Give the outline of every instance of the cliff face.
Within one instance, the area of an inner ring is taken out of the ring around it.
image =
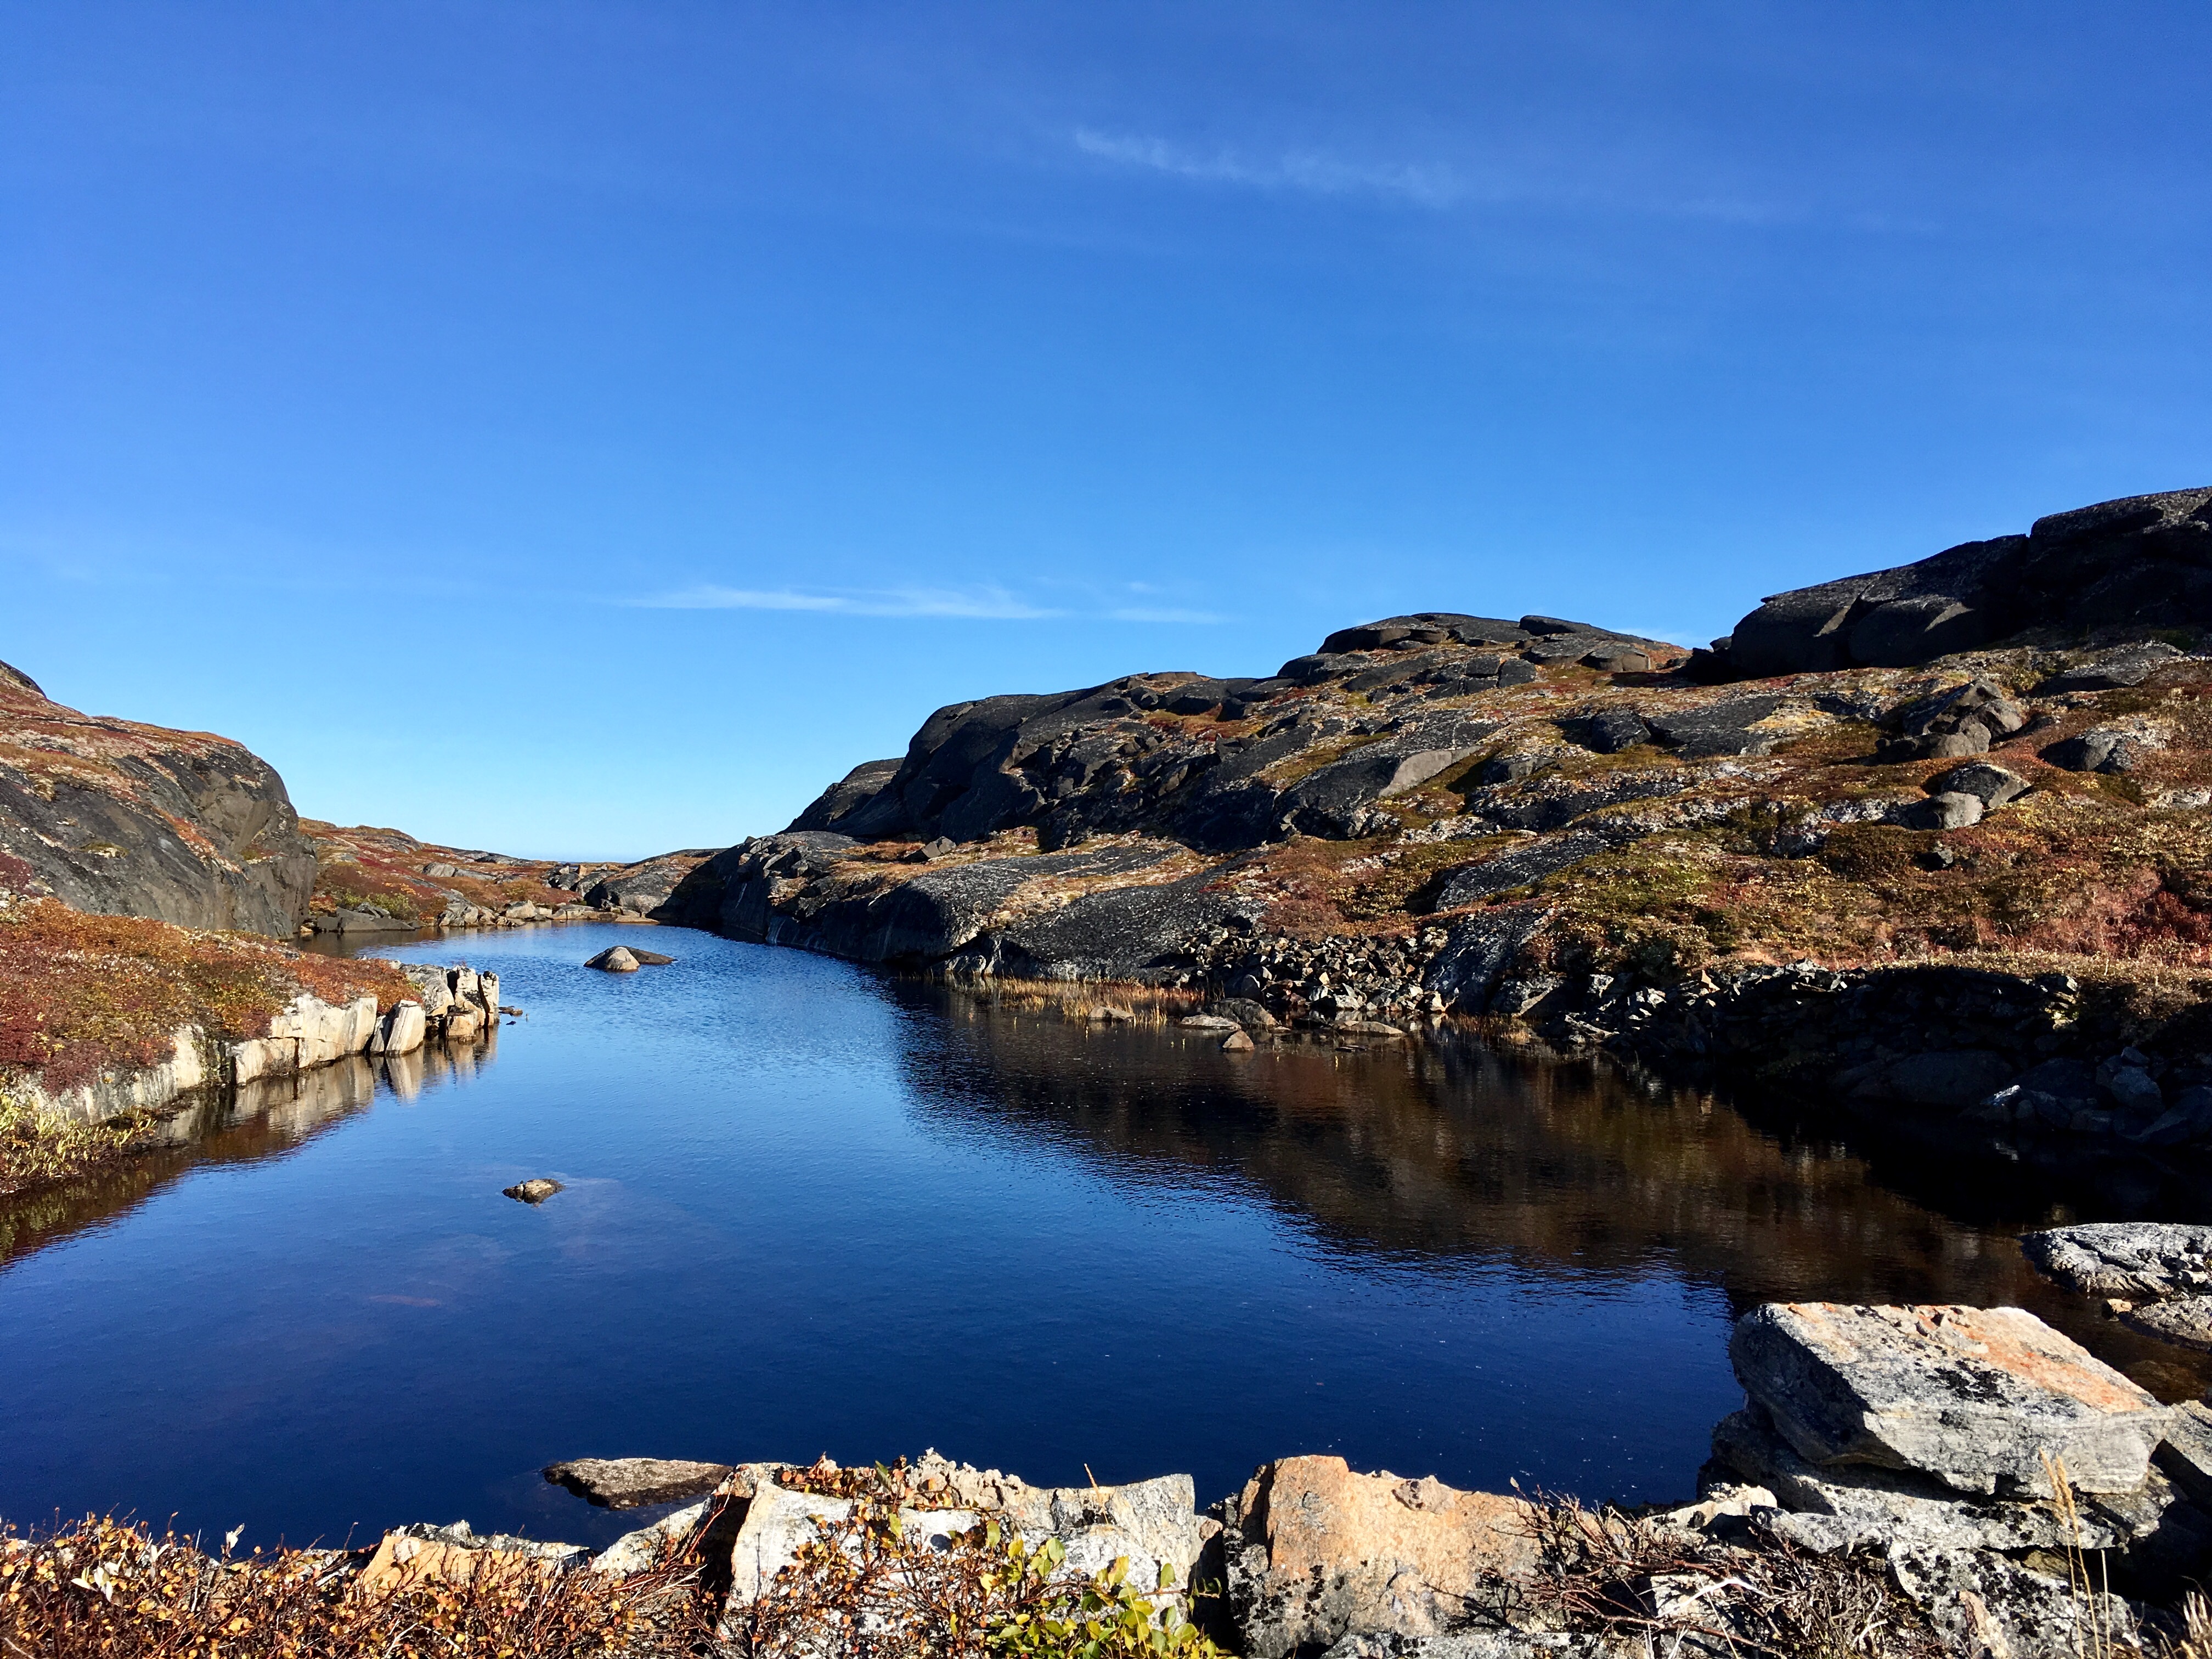
[[[0,663],[0,873],[29,893],[49,895],[87,913],[144,916],[189,927],[289,936],[305,918],[318,866],[281,778],[267,763],[230,739],[82,714],[52,702],[27,677]]]

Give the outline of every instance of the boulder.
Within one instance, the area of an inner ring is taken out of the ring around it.
[[[2118,1222],[2078,1224],[2025,1234],[2020,1242],[2024,1254],[2037,1268],[2071,1289],[2094,1295],[2160,1300],[2212,1291],[2212,1226],[2190,1224]]]
[[[1265,1465],[1227,1505],[1224,1540],[1231,1606],[1248,1654],[1255,1659],[1280,1659],[1317,1651],[1355,1632],[1414,1638],[1440,1635],[1502,1612],[1539,1562],[1521,1499],[1455,1490],[1433,1479],[1354,1473],[1337,1456],[1297,1456]]]
[[[552,1179],[541,1177],[526,1180],[502,1190],[502,1194],[520,1202],[534,1206],[541,1204],[552,1195],[564,1189],[564,1184]]]
[[[633,945],[625,947],[636,963],[641,965],[672,965],[676,959],[671,956]]]
[[[2024,1310],[1799,1304],[1765,1304],[1740,1319],[1730,1339],[1730,1357],[1747,1391],[1798,1454],[1814,1465],[1863,1464],[1922,1473],[1956,1490],[2009,1497],[2051,1495],[2042,1452],[2061,1456],[2075,1486],[2091,1493],[2125,1492],[2139,1486],[2172,1413],[2136,1384]]]
[[[421,1048],[428,1036],[428,1021],[422,1004],[410,1000],[401,1001],[380,1020],[369,1047],[369,1052],[394,1054],[407,1054]]]
[[[2024,1235],[2021,1243],[2028,1261],[2049,1276],[2076,1291],[2111,1298],[2108,1306],[2127,1325],[2152,1336],[2201,1351],[2212,1352],[2212,1225],[2124,1222],[2081,1224]],[[2116,1073],[2115,1084],[2131,1072]]]
[[[1231,1031],[1222,1038],[1219,1046],[1224,1053],[1249,1053],[1254,1049],[1255,1044],[1249,1035],[1240,1028]]]
[[[1947,831],[1972,827],[1984,817],[1985,803],[1977,795],[1962,792],[1948,791],[1937,793],[1910,808],[1906,815],[1910,827],[1927,830]]]
[[[434,1584],[526,1594],[542,1589],[586,1555],[583,1547],[528,1540],[506,1534],[477,1535],[465,1520],[443,1527],[423,1524],[406,1526],[385,1535],[351,1587],[356,1595],[384,1595],[403,1589]]]
[[[608,948],[587,959],[584,966],[612,973],[629,973],[639,971],[640,960],[629,949],[619,945]]]
[[[1780,735],[1760,726],[1781,710],[1784,700],[1777,696],[1733,697],[1705,706],[1678,710],[1647,711],[1643,717],[1657,740],[1689,758],[1765,755]]]
[[[1589,831],[1579,831],[1531,841],[1452,872],[1437,890],[1433,908],[1441,912],[1465,907],[1519,887],[1528,885],[1607,850],[1613,844],[1608,838]]]
[[[1597,753],[1612,754],[1652,741],[1653,732],[1641,716],[1630,709],[1611,709],[1589,717],[1582,722],[1578,736],[1582,744]]]
[[[1066,1549],[1062,1574],[1089,1576],[1126,1559],[1130,1582],[1149,1587],[1158,1583],[1165,1565],[1176,1586],[1186,1589],[1203,1545],[1190,1476],[1175,1475],[1117,1486],[1036,1488],[994,1471],[978,1471],[928,1454],[914,1467],[917,1485],[943,1507],[899,1509],[903,1535],[939,1551],[951,1548],[956,1535],[990,1518],[1033,1546],[1056,1536]],[[732,1546],[730,1602],[739,1606],[757,1599],[804,1547],[821,1537],[822,1523],[849,1516],[853,1501],[797,1491],[773,1482],[762,1482],[753,1496]]]
[[[609,1459],[576,1459],[548,1466],[542,1472],[544,1479],[602,1508],[620,1510],[693,1498],[714,1489],[731,1472],[731,1465],[643,1457]]]
[[[1939,796],[1948,793],[1965,794],[1978,799],[1985,810],[1996,810],[2026,793],[2030,786],[2026,779],[2002,766],[1991,763],[1976,762],[1949,769],[1929,781],[1924,787],[1931,795]]]

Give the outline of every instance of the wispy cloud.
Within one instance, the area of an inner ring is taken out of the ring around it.
[[[1104,161],[1194,180],[1318,195],[1382,198],[1432,209],[1450,205],[1466,194],[1463,185],[1448,168],[1415,164],[1356,162],[1316,150],[1290,151],[1270,157],[1253,157],[1227,148],[1204,152],[1154,137],[1078,129],[1073,141],[1082,152]]]
[[[878,617],[972,619],[1026,621],[1064,618],[1079,613],[1068,609],[1042,606],[995,586],[957,589],[915,587],[851,591],[754,590],[707,584],[627,601],[634,607],[679,610],[741,610],[824,613]],[[1103,611],[1106,619],[1135,623],[1214,623],[1221,619],[1208,612],[1181,609],[1123,607]]]
[[[693,610],[752,610],[837,613],[868,617],[970,618],[1018,620],[1043,619],[1065,615],[1064,611],[1036,606],[1000,588],[944,589],[916,587],[838,592],[741,589],[709,584],[637,599],[630,603],[646,608]]]

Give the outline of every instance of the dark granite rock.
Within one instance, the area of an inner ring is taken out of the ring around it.
[[[1735,628],[1725,656],[1733,673],[1747,677],[1826,672],[1857,666],[1909,666],[2042,629],[2077,636],[2082,630],[2212,628],[2212,488],[2112,501],[2039,520],[2027,533],[1961,544],[1917,562],[1771,596]]]
[[[28,677],[0,665],[0,852],[27,866],[19,884],[90,913],[147,916],[181,925],[289,936],[305,920],[316,872],[315,854],[276,770],[230,739],[82,714],[47,700]]]

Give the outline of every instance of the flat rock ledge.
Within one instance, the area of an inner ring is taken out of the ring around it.
[[[2174,1626],[2179,1599],[2212,1565],[2212,1406],[2166,1407],[2023,1310],[1796,1304],[1758,1307],[1738,1322],[1729,1351],[1747,1403],[1717,1427],[1698,1503],[1629,1515],[1352,1468],[1339,1456],[1292,1455],[1261,1466],[1238,1492],[1200,1511],[1189,1476],[1054,1489],[925,1453],[895,1487],[903,1534],[945,1551],[981,1521],[1030,1542],[1060,1540],[1066,1574],[1094,1574],[1122,1559],[1133,1583],[1158,1584],[1226,1647],[1255,1659],[1480,1659],[1628,1654],[1673,1634],[1686,1652],[1790,1651],[1820,1583],[1848,1583],[1943,1649],[2030,1659],[2073,1656],[2098,1631],[2117,1652]],[[618,1508],[704,1496],[600,1552],[473,1534],[465,1524],[402,1529],[379,1548],[383,1568],[458,1576],[485,1549],[519,1552],[514,1571],[637,1572],[682,1544],[727,1587],[725,1619],[777,1590],[779,1576],[854,1509],[853,1486],[833,1465],[576,1459],[544,1473],[592,1503]],[[2136,1276],[2169,1257],[2142,1240],[2125,1256]],[[2085,1565],[2097,1595],[2069,1587]]]
[[[2129,1326],[2154,1337],[2202,1352],[2212,1352],[2212,1226],[2185,1224],[2106,1223],[2082,1224],[2026,1235],[2021,1243],[2029,1261],[2052,1279],[2077,1291],[2104,1297],[2107,1310]]]

